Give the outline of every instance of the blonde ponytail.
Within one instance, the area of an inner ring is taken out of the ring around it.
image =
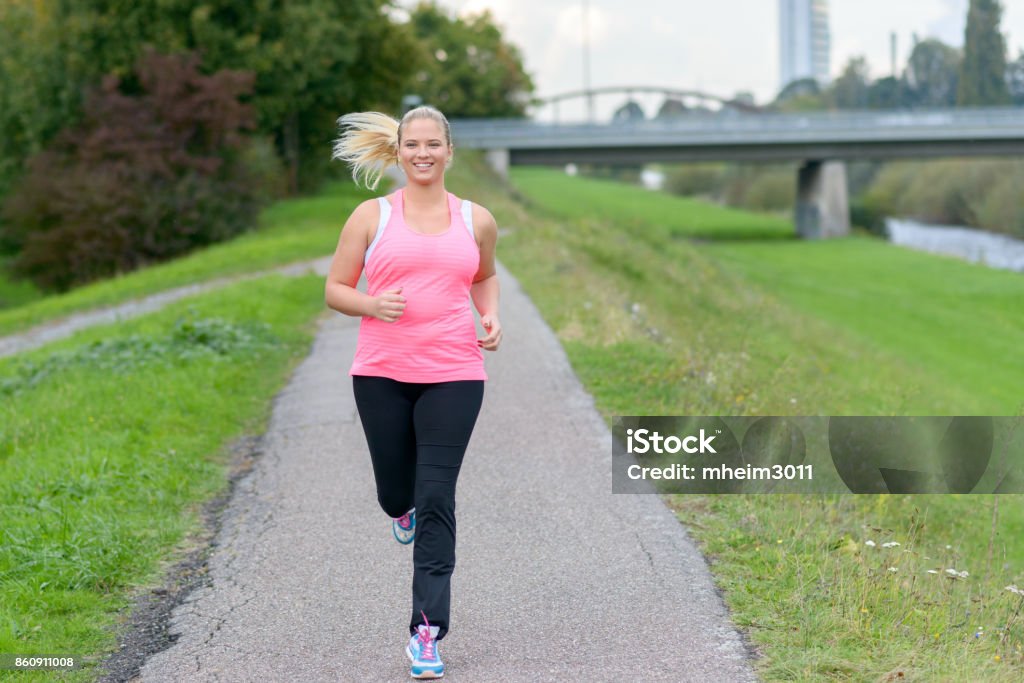
[[[397,158],[399,138],[399,122],[388,115],[378,112],[360,112],[344,115],[337,120],[342,133],[334,142],[332,159],[338,159],[351,165],[354,180],[357,184],[361,183],[370,190],[375,190],[387,167],[398,162]]]

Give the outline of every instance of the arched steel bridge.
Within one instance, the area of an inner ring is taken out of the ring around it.
[[[653,94],[660,94],[667,98],[672,97],[681,99],[686,98],[693,98],[716,103],[745,112],[760,112],[764,109],[752,103],[732,98],[725,98],[712,94],[696,90],[679,89],[661,86],[604,86],[602,87],[569,91],[534,100],[541,107],[549,105],[553,106],[555,113],[555,119],[558,120],[558,104],[567,100],[592,98],[599,95],[618,94],[624,94],[631,100],[634,93]]]

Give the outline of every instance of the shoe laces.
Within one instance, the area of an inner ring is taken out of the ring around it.
[[[409,529],[411,525],[410,514],[407,512],[396,520],[399,526],[404,529]]]
[[[435,640],[431,634],[430,625],[423,611],[421,609],[421,616],[423,616],[424,624],[419,626],[417,630],[418,634],[418,641],[420,645],[420,659],[427,661],[435,659]]]

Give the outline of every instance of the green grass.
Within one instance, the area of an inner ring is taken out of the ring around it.
[[[1020,352],[1024,338],[1024,279],[1020,275],[897,247],[875,239],[855,238],[807,243],[735,243],[707,245],[703,250],[719,263],[784,300],[788,304],[859,338],[865,347],[882,347],[898,355],[905,364],[925,368],[945,384],[966,388],[977,400],[959,404],[959,410],[982,414],[1019,414],[1024,407],[1024,355]]]
[[[763,657],[758,666],[763,679],[771,681],[1020,681],[1023,673],[1021,598],[1004,589],[1010,582],[1022,583],[1024,518],[1019,496],[774,496],[672,496],[668,502],[702,545],[737,624],[749,633]],[[967,579],[952,579],[945,569],[969,572]],[[993,503],[1000,503],[993,526]]]
[[[569,352],[574,368],[585,383],[615,387],[606,394],[608,414],[663,414],[691,415],[736,414],[861,414],[865,415],[952,414],[993,406],[991,399],[968,386],[950,385],[924,363],[908,363],[894,347],[865,343],[858,331],[836,326],[828,318],[791,306],[774,289],[750,280],[744,273],[715,258],[711,246],[674,237],[681,227],[666,224],[664,205],[678,204],[676,222],[682,224],[691,202],[626,186],[617,190],[635,195],[629,202],[637,214],[626,222],[590,214],[591,199],[607,195],[609,182],[570,178],[556,172],[526,169],[529,182],[519,186],[519,170],[512,174],[532,213],[492,192],[499,224],[511,229],[502,240],[501,256],[539,305]],[[744,219],[749,233],[775,231],[779,220],[704,204],[700,212],[707,230],[714,231],[716,214],[729,231]],[[535,185],[564,200],[551,214],[529,194]],[[999,368],[989,368],[983,377],[1001,381]],[[664,206],[646,214],[654,197]],[[1005,400],[996,413],[1013,411]],[[1007,341],[1024,341],[1024,331]]]
[[[1024,371],[1017,349],[1024,348],[1023,280],[1018,274],[985,269],[860,238],[811,243],[789,239],[794,229],[780,220],[541,169],[513,169],[511,187],[505,189],[478,165],[471,174],[463,163],[450,185],[489,207],[505,230],[497,251],[557,333],[575,369],[607,419],[614,415],[863,415],[1020,414]],[[941,681],[1015,681],[1024,678],[1022,602],[1004,587],[1024,583],[1024,506],[1020,495],[988,496],[666,496],[708,556],[734,618],[763,654],[756,665],[764,680]],[[968,579],[947,578],[948,568],[969,571]],[[506,190],[522,196],[522,204],[509,200]]]
[[[127,615],[135,591],[162,584],[162,574],[200,527],[199,506],[225,488],[228,472],[227,445],[239,436],[264,432],[272,400],[298,361],[308,353],[314,320],[324,312],[322,278],[268,276],[174,303],[159,312],[113,326],[93,327],[58,343],[0,361],[0,536],[0,652],[74,655],[93,657],[117,647],[114,630]],[[52,671],[11,674],[16,680],[52,680]],[[65,680],[92,680],[95,668],[61,674]]]
[[[497,252],[547,318],[603,415],[858,414],[1017,414],[1024,374],[1012,351],[1024,346],[1020,314],[1013,305],[1024,291],[1020,277],[859,239],[822,243],[796,242],[788,222],[540,169],[515,169],[512,187],[497,182],[471,154],[451,170],[449,189],[490,207],[504,231]],[[135,591],[156,584],[198,526],[197,509],[226,484],[226,445],[237,436],[264,430],[271,398],[309,347],[311,321],[323,310],[322,279],[271,277],[174,303],[163,311],[114,326],[91,328],[61,342],[0,361],[0,535],[0,652],[99,654],[114,646],[113,630]],[[1024,674],[1020,605],[1004,586],[1024,583],[1024,507],[1019,496],[978,496],[775,496],[667,496],[705,550],[734,617],[764,654],[757,666],[765,680],[1019,680]],[[180,260],[0,314],[0,330],[13,331],[57,316],[189,283],[332,253],[345,216],[364,195],[337,185],[321,196],[276,204],[263,214],[260,231]],[[926,572],[952,567],[971,573],[960,581]],[[66,680],[88,680],[92,672],[82,670]],[[49,674],[20,674],[26,680],[47,680]]]
[[[172,261],[78,288],[62,295],[49,296],[0,312],[0,335],[9,334],[79,311],[114,304],[177,287],[226,276],[256,272],[293,262],[330,255],[336,247],[339,233],[344,221],[355,206],[372,195],[347,182],[329,185],[322,194],[312,197],[292,199],[276,203],[262,213],[257,228],[233,240],[206,248]]]
[[[554,215],[571,218],[585,214],[643,229],[650,226],[658,226],[674,238],[724,240],[752,238],[787,241],[795,239],[793,227],[786,219],[764,215],[753,217],[747,212],[723,209],[705,202],[643,190],[637,187],[608,180],[568,177],[563,172],[540,168],[514,168],[513,172],[515,184],[527,198],[530,205],[537,206]]]

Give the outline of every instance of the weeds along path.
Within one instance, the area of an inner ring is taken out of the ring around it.
[[[488,381],[482,411],[459,478],[458,564],[453,579],[452,630],[444,642],[447,681],[493,681],[641,680],[646,681],[755,681],[749,654],[715,589],[706,564],[686,532],[657,496],[611,494],[611,434],[572,370],[556,337],[509,273],[501,267],[503,349],[487,356]],[[392,540],[389,521],[377,504],[370,463],[347,372],[355,347],[359,320],[328,311],[324,316],[311,352],[276,399],[259,458],[237,487],[211,549],[205,582],[174,610],[169,628],[175,644],[149,658],[140,670],[142,681],[410,680],[404,649],[408,631],[412,549]]]
[[[332,255],[316,259],[294,263],[263,271],[221,278],[171,289],[138,299],[111,306],[78,313],[49,322],[20,333],[0,337],[0,358],[35,348],[66,337],[82,329],[101,324],[107,324],[149,313],[158,310],[167,304],[192,295],[222,287],[242,280],[253,279],[276,273],[292,276],[300,276],[310,272],[327,277]]]

